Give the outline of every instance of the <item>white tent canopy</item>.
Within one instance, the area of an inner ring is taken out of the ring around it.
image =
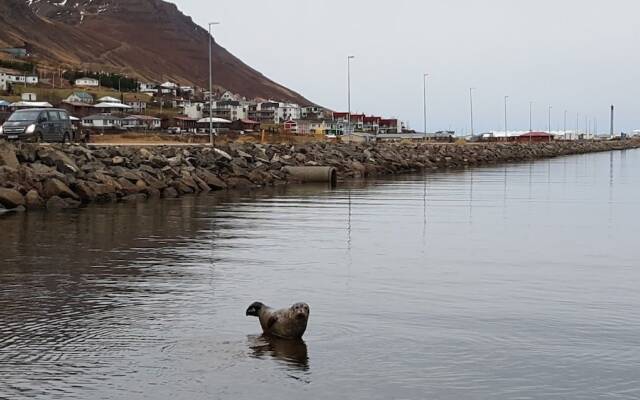
[[[129,106],[124,104],[120,103],[103,102],[95,105],[94,104],[94,108],[102,108],[121,109],[129,109],[133,108]]]
[[[230,121],[222,118],[218,118],[214,117],[215,118],[204,118],[197,121],[199,123],[217,123],[228,124],[232,122]]]

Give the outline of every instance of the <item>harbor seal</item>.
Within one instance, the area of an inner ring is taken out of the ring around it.
[[[287,309],[275,310],[259,302],[255,302],[246,310],[246,316],[251,316],[258,317],[262,328],[265,335],[272,336],[283,339],[294,340],[300,340],[306,331],[310,310],[306,303],[297,303]]]

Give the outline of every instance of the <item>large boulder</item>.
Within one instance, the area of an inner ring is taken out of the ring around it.
[[[55,196],[63,198],[70,198],[75,200],[79,200],[79,196],[72,191],[68,186],[59,180],[54,178],[49,180],[45,182],[44,187],[44,194],[46,198],[50,198]]]
[[[15,147],[11,144],[6,142],[0,142],[0,166],[7,166],[14,169],[18,169],[19,163],[16,155],[16,151]]]
[[[206,170],[202,169],[196,170],[196,175],[206,183],[211,189],[216,190],[222,190],[227,188],[227,184],[214,174]]]
[[[8,209],[12,209],[20,206],[24,206],[25,202],[24,198],[21,193],[13,189],[0,188],[0,204],[1,204]]]
[[[47,148],[38,150],[38,157],[41,161],[43,163],[50,166],[55,167],[62,173],[77,173],[79,169],[75,162],[67,155],[61,151],[56,150],[52,148]]]
[[[25,201],[27,209],[32,210],[37,209],[41,209],[45,207],[45,205],[44,201],[36,190],[31,190],[26,194],[25,199]]]

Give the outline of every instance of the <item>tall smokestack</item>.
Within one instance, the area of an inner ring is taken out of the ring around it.
[[[615,108],[614,105],[611,105],[611,120],[610,133],[611,137],[614,137],[614,112]]]

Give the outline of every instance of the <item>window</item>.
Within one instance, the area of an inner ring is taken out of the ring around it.
[[[62,111],[58,111],[59,119],[64,121],[69,120],[68,114],[67,113]]]
[[[48,119],[51,121],[57,121],[60,119],[57,111],[49,111],[47,112],[48,116]]]

